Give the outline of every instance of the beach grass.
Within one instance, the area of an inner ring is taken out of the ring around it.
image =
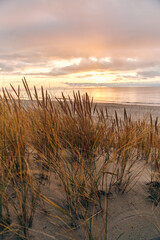
[[[80,92],[73,92],[73,98],[67,97],[62,94],[62,98],[53,102],[47,91],[42,88],[40,96],[35,86],[33,94],[30,90],[26,80],[22,79],[29,101],[24,102],[21,98],[21,92],[19,87],[17,91],[12,85],[12,94],[4,88],[0,100],[0,177],[1,181],[0,186],[0,229],[1,235],[4,239],[10,236],[21,239],[29,239],[34,232],[33,225],[36,213],[42,210],[41,208],[46,204],[56,210],[56,217],[60,222],[62,230],[59,234],[51,235],[49,239],[80,239],[78,233],[83,234],[83,239],[107,239],[108,234],[107,230],[108,218],[108,197],[115,190],[122,194],[130,190],[135,185],[138,178],[142,173],[146,165],[150,165],[150,196],[157,205],[160,199],[160,185],[159,181],[160,165],[159,161],[160,153],[160,140],[158,118],[154,121],[150,115],[150,122],[143,120],[133,121],[124,108],[124,119],[119,118],[117,112],[112,117],[108,115],[107,108],[99,108],[87,94],[81,96]],[[53,176],[60,182],[64,195],[64,199],[63,203],[58,203],[50,198],[44,191],[45,187],[48,183],[52,184]],[[100,214],[103,220],[100,227],[97,219]],[[137,167],[140,162],[141,167]],[[47,236],[45,232],[43,236]]]

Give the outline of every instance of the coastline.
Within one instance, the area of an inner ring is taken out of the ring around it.
[[[145,105],[131,104],[113,103],[105,102],[107,103],[102,103],[94,101],[93,100],[94,105],[97,104],[98,108],[106,108],[107,106],[108,114],[109,116],[113,116],[115,115],[115,111],[117,112],[118,116],[119,117],[123,119],[124,115],[124,107],[126,110],[128,115],[131,115],[131,119],[134,120],[144,119],[146,120],[150,119],[150,114],[151,114],[153,118],[160,117],[160,106],[158,106],[152,105],[154,106],[149,105]],[[29,106],[31,101],[23,99],[22,102],[24,105],[25,106]],[[57,104],[57,101],[55,100],[51,101],[55,104]],[[35,102],[36,104],[36,99]]]
[[[150,121],[150,115],[151,115],[153,120],[156,120],[156,118],[160,119],[160,106],[142,105],[128,104],[110,103],[105,103],[93,102],[94,105],[97,104],[97,107],[100,108],[107,108],[108,116],[111,117],[115,117],[115,110],[117,113],[118,118],[122,119],[123,121],[124,117],[124,109],[126,109],[127,115],[130,116],[131,116],[131,120],[135,121],[139,120],[143,120]],[[22,100],[22,102],[26,107],[30,105],[31,101],[29,100]],[[56,100],[55,100],[52,101],[56,106],[57,102]],[[36,101],[35,102],[36,104]]]
[[[107,107],[109,117],[110,116],[114,116],[116,110],[118,117],[119,117],[123,119],[124,113],[124,107],[126,110],[128,115],[131,115],[131,119],[134,120],[144,119],[149,120],[150,118],[150,114],[152,115],[153,119],[160,116],[160,106],[156,106],[140,105],[133,105],[135,104],[129,105],[125,104],[111,103],[97,103],[97,104],[100,108],[105,107]]]

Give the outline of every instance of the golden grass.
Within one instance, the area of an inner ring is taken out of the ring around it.
[[[35,87],[33,96],[24,78],[23,82],[30,104],[24,104],[20,95],[20,87],[17,91],[12,87],[15,96],[10,94],[7,89],[3,89],[3,94],[0,99],[0,177],[1,181],[0,186],[0,220],[1,226],[0,230],[3,235],[8,231],[12,232],[18,237],[22,239],[29,239],[30,233],[29,229],[32,225],[35,213],[41,202],[45,202],[62,213],[61,222],[66,222],[66,231],[73,231],[77,226],[77,221],[79,221],[80,227],[84,227],[85,235],[85,239],[97,239],[101,232],[101,239],[107,239],[107,197],[114,187],[123,193],[135,183],[135,176],[139,174],[141,170],[137,173],[134,169],[135,164],[140,161],[144,160],[151,165],[151,182],[154,178],[155,172],[160,172],[160,165],[159,161],[160,153],[160,140],[158,120],[153,121],[152,116],[150,118],[150,123],[144,120],[140,121],[132,121],[130,116],[128,117],[124,108],[124,119],[119,119],[115,111],[115,117],[110,118],[106,109],[101,109],[91,100],[87,94],[81,96],[79,92],[74,94],[73,99],[67,98],[62,94],[62,100],[57,99],[56,103],[52,101],[48,93],[41,88],[41,96],[39,96]],[[66,206],[60,206],[45,196],[42,191],[42,182],[44,178],[48,178],[52,172],[57,176],[61,183],[65,192]],[[103,232],[98,226],[95,216],[103,211],[104,215],[104,221]],[[101,199],[101,194],[105,194],[105,204],[102,208]],[[38,172],[39,178],[35,177],[35,172]],[[69,227],[69,222],[75,227]]]

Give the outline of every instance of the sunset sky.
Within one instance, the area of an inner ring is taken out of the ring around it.
[[[110,86],[160,86],[160,0],[0,0],[0,84],[4,85],[10,82],[19,82],[24,75],[29,82],[36,84],[43,84],[57,86]]]

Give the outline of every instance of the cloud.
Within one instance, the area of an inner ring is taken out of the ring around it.
[[[80,0],[61,0],[57,1],[53,0],[30,0],[26,1],[14,0],[0,2],[1,27],[0,28],[0,49],[3,51],[11,50],[13,52],[23,52],[31,50],[34,55],[37,51],[62,58],[67,57],[87,57],[94,54],[96,56],[103,56],[107,54],[115,55],[119,53],[127,55],[131,52],[136,55],[139,53],[143,55],[142,49],[148,51],[147,48],[160,48],[160,32],[158,24],[160,20],[159,9],[160,11],[160,4],[158,1],[144,0],[134,0],[130,1],[126,0],[94,0],[90,1]]]
[[[138,60],[122,58],[112,58],[109,60],[105,58],[97,58],[96,61],[89,58],[80,58],[82,59],[78,63],[78,60],[75,64],[73,60],[74,59],[68,60],[68,65],[63,67],[61,66],[54,66],[54,61],[52,68],[47,72],[35,72],[37,73],[31,72],[27,74],[30,75],[38,75],[55,76],[59,76],[73,74],[79,74],[87,72],[102,72],[102,73],[107,71],[114,74],[119,71],[120,72],[133,71],[138,72],[139,77],[146,73],[144,72],[146,71],[142,72],[138,70],[142,69],[144,70],[150,68],[155,68],[160,67],[160,62],[158,61],[149,61],[144,59],[142,60]],[[127,77],[130,78],[130,76],[128,73]],[[41,67],[43,66],[41,63]],[[40,64],[39,67],[40,69]]]
[[[80,83],[75,83],[65,82],[63,83],[71,87],[106,87],[110,84],[106,83],[96,83],[92,82],[90,83],[86,82]]]
[[[1,18],[0,33],[0,50],[1,74],[6,72],[12,74],[21,73],[25,72],[27,66],[33,68],[45,68],[50,70],[46,71],[30,71],[29,75],[54,76],[58,76],[91,71],[133,71],[137,72],[139,77],[146,78],[152,77],[160,71],[160,30],[159,26],[160,18],[160,1],[154,0],[94,0],[90,1],[82,0],[11,0],[0,1],[0,14]],[[72,63],[70,66],[60,67],[50,66],[50,60],[70,60],[74,58],[82,58],[79,64]],[[106,62],[101,59],[107,56],[111,58],[112,62]],[[98,61],[93,61],[88,58],[92,56],[96,57]],[[131,60],[136,59],[136,61]]]
[[[139,72],[137,73],[139,76],[143,76],[142,77],[147,79],[150,78],[160,77],[160,70],[158,71],[145,71]]]
[[[145,83],[143,82],[134,82],[132,81],[128,83],[124,82],[120,82],[120,84],[117,80],[116,82],[108,83],[96,83],[92,82],[90,83],[86,82],[80,83],[76,83],[64,82],[64,84],[72,88],[92,88],[93,86],[93,88],[97,87],[95,88],[102,87],[138,87],[136,86],[140,87],[144,87],[145,86],[150,87],[154,86],[155,87],[160,87],[160,83],[154,82],[150,83],[150,82]]]

